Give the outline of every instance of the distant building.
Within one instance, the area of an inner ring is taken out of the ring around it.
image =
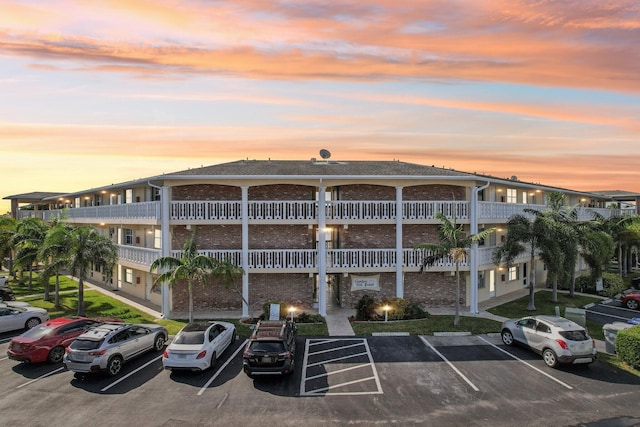
[[[186,286],[152,288],[153,277],[148,268],[158,256],[179,256],[186,238],[195,231],[200,252],[222,259],[229,258],[247,272],[237,286],[254,311],[267,302],[283,302],[304,309],[315,308],[323,315],[331,304],[350,308],[366,293],[377,298],[399,297],[431,307],[455,305],[455,264],[446,258],[419,274],[425,254],[413,248],[419,243],[436,242],[439,223],[434,214],[441,212],[473,233],[495,226],[498,230],[481,245],[471,250],[468,259],[460,265],[464,281],[461,303],[476,313],[478,302],[527,287],[529,260],[526,254],[508,271],[492,263],[492,253],[506,235],[505,224],[511,215],[524,212],[524,208],[545,209],[548,194],[557,190],[565,194],[568,205],[579,205],[580,218],[588,220],[594,210],[606,217],[623,212],[608,205],[621,200],[604,193],[587,193],[519,181],[516,177],[505,179],[397,161],[340,161],[311,159],[307,161],[245,160],[181,171],[72,193],[30,194],[4,197],[11,200],[14,217],[37,216],[47,220],[56,215],[73,224],[94,226],[119,245],[119,258],[110,287],[160,305],[165,316],[188,310]],[[233,287],[218,282],[194,288],[194,311],[221,310],[241,310],[246,317],[250,311]],[[632,212],[637,214],[637,194],[625,193],[624,200]],[[537,263],[536,284],[544,284],[546,276],[542,263]],[[19,210],[19,203],[29,203],[30,210]],[[102,278],[100,271],[94,271],[94,281]],[[586,267],[579,261],[578,271]]]

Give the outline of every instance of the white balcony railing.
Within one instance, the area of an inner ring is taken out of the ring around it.
[[[54,215],[74,221],[109,221],[148,220],[159,221],[161,214],[160,201],[75,208],[62,210],[18,211],[19,218],[32,216],[48,220]],[[179,221],[239,221],[242,217],[242,201],[172,201],[170,205],[170,220]],[[357,221],[394,220],[396,216],[396,201],[338,201],[327,201],[325,208],[326,219],[334,223]],[[248,219],[258,221],[284,221],[293,220],[316,222],[318,205],[316,201],[250,201],[248,205]],[[470,203],[465,201],[402,201],[403,220],[414,221],[433,221],[438,213],[444,214],[447,218],[465,221],[470,219]],[[482,202],[478,203],[478,222],[503,222],[515,214],[531,215],[525,212],[526,208],[541,211],[547,209],[546,205],[494,202]],[[629,214],[629,210],[597,208],[578,208],[578,219],[582,221],[591,220],[596,211],[605,218]]]
[[[122,245],[118,245],[118,255],[120,260],[122,260],[144,265],[150,266],[155,260],[159,258],[161,254],[160,250],[156,249],[152,249],[132,246]]]

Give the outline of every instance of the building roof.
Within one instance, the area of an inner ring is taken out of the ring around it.
[[[64,196],[69,193],[51,192],[29,192],[31,193],[26,193],[14,195],[3,197],[3,199],[8,200],[17,200],[21,203],[37,203],[42,201],[46,199],[50,199]]]
[[[171,173],[169,175],[174,176],[178,175],[197,176],[207,175],[216,176],[220,175],[249,176],[377,176],[441,176],[445,177],[458,176],[474,177],[475,175],[455,170],[396,161],[340,161],[311,159],[307,161],[273,160],[244,160],[208,166]]]

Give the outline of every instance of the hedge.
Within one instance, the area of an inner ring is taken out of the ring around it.
[[[616,336],[615,347],[616,353],[619,359],[625,362],[635,369],[640,369],[640,325],[638,325],[628,329],[619,331]]]

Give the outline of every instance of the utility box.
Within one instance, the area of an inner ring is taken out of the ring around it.
[[[586,327],[586,310],[584,309],[575,308],[567,307],[565,309],[565,313],[564,317],[575,322],[583,327]]]
[[[611,354],[615,354],[615,345],[617,333],[622,330],[629,329],[635,325],[621,322],[614,322],[610,324],[605,324],[603,327],[603,331],[605,338],[605,349],[607,353]]]

